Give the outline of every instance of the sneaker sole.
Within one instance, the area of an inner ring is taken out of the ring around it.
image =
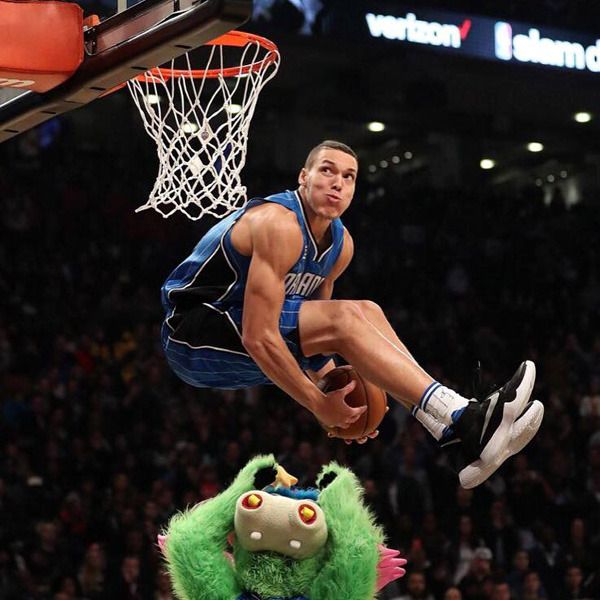
[[[507,459],[523,450],[535,435],[539,429],[544,415],[544,407],[542,403],[535,399],[529,408],[514,422],[509,443],[501,454],[491,463],[486,463],[481,459],[475,461],[460,471],[459,478],[461,486],[466,489],[470,489],[476,487],[488,479]]]

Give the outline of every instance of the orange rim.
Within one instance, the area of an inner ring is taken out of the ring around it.
[[[191,79],[226,77],[235,77],[245,75],[251,72],[258,72],[277,60],[278,54],[277,46],[266,38],[252,33],[237,31],[232,31],[203,44],[209,46],[217,46],[242,47],[250,43],[256,42],[267,51],[266,56],[259,61],[249,64],[235,67],[193,70],[183,69],[174,69],[162,67],[156,67],[132,78],[143,82],[155,80],[156,82],[165,81],[175,77]],[[123,88],[127,84],[125,82],[101,94],[104,96]]]

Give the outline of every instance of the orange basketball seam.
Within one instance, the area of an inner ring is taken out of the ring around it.
[[[360,374],[356,371],[355,371],[357,375],[357,379],[360,380],[364,392],[363,396],[365,400],[366,408],[364,415],[365,419],[363,429],[363,435],[369,432],[365,432],[368,429],[369,425],[370,396],[366,386],[366,382]]]
[[[343,384],[338,387],[333,389],[340,389],[348,384],[352,378],[351,375],[352,371],[351,371],[344,370],[339,373],[343,375],[345,380]],[[336,427],[336,435],[340,436],[340,427]],[[342,432],[343,434],[343,429]]]

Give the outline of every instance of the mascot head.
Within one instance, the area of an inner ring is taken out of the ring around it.
[[[226,490],[219,495],[173,518],[166,533],[159,540],[167,561],[177,595],[186,600],[298,599],[323,600],[371,600],[381,582],[381,570],[383,533],[362,501],[362,489],[353,472],[334,463],[324,466],[313,489],[296,488],[297,480],[276,463],[272,456],[261,456],[250,461]],[[405,571],[391,558],[387,550],[386,573],[395,575],[387,580],[401,576]]]

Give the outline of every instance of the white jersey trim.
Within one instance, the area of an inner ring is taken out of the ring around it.
[[[311,230],[310,226],[302,200],[298,191],[296,189],[294,193],[299,204],[301,212],[304,222],[306,231],[311,242],[313,247],[313,260],[318,263],[332,248],[334,243],[333,234],[333,227],[330,223],[331,237],[332,241],[330,246],[319,255],[318,250],[318,245]]]

